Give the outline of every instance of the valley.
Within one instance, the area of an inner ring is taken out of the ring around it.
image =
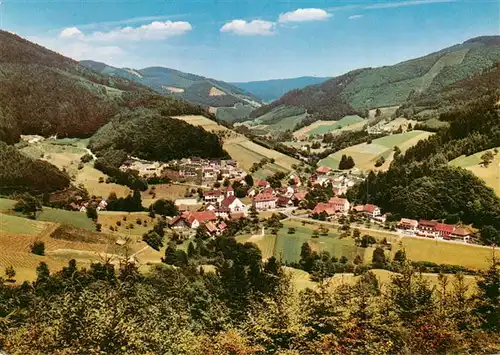
[[[496,246],[500,244],[500,82],[500,36],[477,37],[430,54],[391,65],[356,69],[334,77],[309,76],[296,78],[232,83],[161,66],[150,66],[142,69],[122,68],[91,60],[74,60],[0,29],[0,353],[45,354],[100,353],[285,354],[387,354],[428,352],[433,353],[498,353],[498,284],[500,268]],[[125,48],[139,48],[144,41],[167,41],[197,28],[186,21],[155,21],[134,28],[137,18],[107,33],[72,27],[60,32],[61,41],[117,43]],[[320,9],[302,9],[280,14],[275,23],[263,20],[234,20],[220,27],[218,36],[260,36],[269,41],[294,28],[298,16],[323,16],[321,26],[332,14]],[[210,58],[215,49],[204,45],[184,65],[196,67],[197,57]],[[258,68],[272,78],[273,69]],[[416,2],[391,8],[422,5]],[[233,62],[245,62],[234,54]]]

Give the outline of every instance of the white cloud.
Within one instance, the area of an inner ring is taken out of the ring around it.
[[[455,0],[411,0],[409,1],[398,1],[392,2],[382,3],[366,6],[365,9],[377,9],[394,8],[408,6],[412,6],[429,4],[442,3],[446,3],[455,2]]]
[[[83,33],[76,27],[68,27],[70,28],[66,28],[61,31],[59,36],[62,38],[81,37],[83,36]]]
[[[363,17],[365,15],[353,15],[351,16],[347,19],[352,20],[359,19]]]
[[[135,41],[144,40],[160,40],[175,36],[182,35],[192,30],[192,26],[189,22],[179,21],[174,22],[170,21],[160,22],[162,21],[154,21],[149,24],[134,28],[129,26],[121,28],[117,28],[107,32],[93,32],[90,37],[90,40],[103,41],[131,40]]]
[[[87,42],[94,41],[104,42],[109,41],[121,41],[160,40],[175,36],[182,35],[192,30],[192,26],[189,22],[181,21],[174,22],[170,21],[160,22],[162,21],[152,21],[154,22],[137,27],[133,27],[129,26],[116,28],[109,31],[97,31],[85,34],[76,27],[71,27],[63,29],[60,33],[60,37],[64,39],[74,39],[76,38]]]
[[[235,19],[225,24],[220,28],[220,32],[231,32],[238,35],[245,35],[249,36],[254,35],[262,35],[264,36],[273,35],[276,24],[273,22],[261,20],[253,20],[249,22],[239,19]]]
[[[301,8],[294,11],[289,12],[280,14],[278,22],[282,23],[293,22],[298,22],[315,21],[326,20],[331,15],[323,9],[311,8]]]

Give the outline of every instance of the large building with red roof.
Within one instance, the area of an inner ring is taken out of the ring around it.
[[[276,208],[276,204],[278,198],[272,194],[266,193],[261,193],[254,197],[253,202],[253,206],[258,210],[263,210],[272,209]]]

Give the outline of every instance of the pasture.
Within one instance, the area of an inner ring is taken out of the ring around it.
[[[404,152],[421,140],[428,138],[433,133],[417,130],[412,131],[399,134],[394,134],[373,140],[370,144],[364,143],[349,147],[336,152],[321,160],[317,165],[329,167],[333,169],[337,169],[342,155],[352,156],[357,168],[363,171],[376,170],[386,170],[390,164],[393,156],[393,148],[397,146]],[[374,165],[379,157],[384,157],[386,161],[381,167],[377,168]]]
[[[95,196],[105,198],[107,198],[111,192],[115,192],[118,197],[125,197],[132,192],[129,187],[113,183],[99,182],[99,179],[106,181],[107,175],[96,169],[91,164],[85,164],[83,168],[76,173],[75,182],[77,184],[83,184],[91,196]]]
[[[276,151],[261,146],[249,140],[245,137],[239,137],[225,141],[223,146],[232,158],[237,161],[240,167],[247,171],[250,169],[253,164],[258,162],[263,158],[271,158],[275,159],[274,165],[275,165],[274,169],[283,169],[283,171],[292,171],[292,165],[301,163],[296,159],[288,156]]]
[[[19,216],[4,214],[0,214],[0,233],[26,235],[35,236],[39,235],[50,228],[52,224],[43,221],[33,220]]]
[[[77,211],[70,211],[59,209],[44,207],[42,211],[37,214],[37,221],[43,221],[69,225],[71,226],[89,231],[95,231],[95,224],[91,219],[87,217],[86,213]]]
[[[400,106],[391,106],[387,107],[383,107],[377,108],[379,109],[381,113],[380,117],[390,118],[394,115],[399,107]],[[369,118],[371,119],[375,118],[376,112],[377,109],[371,109],[370,111],[369,109]]]
[[[156,184],[154,185],[150,185],[146,191],[141,192],[141,197],[143,206],[147,207],[159,199],[166,199],[174,201],[174,200],[179,198],[183,198],[187,188],[191,189],[194,187],[177,184]],[[155,198],[153,198],[153,193],[155,194]]]
[[[496,154],[492,163],[487,167],[480,165],[481,157],[486,151],[482,151],[468,156],[462,156],[453,160],[449,163],[451,166],[460,167],[468,170],[481,179],[485,182],[487,186],[491,188],[496,192],[497,196],[500,196],[500,154]],[[500,151],[500,146],[496,148]],[[495,152],[491,148],[489,151]]]
[[[98,214],[98,222],[102,224],[102,231],[109,234],[124,237],[130,237],[136,240],[141,240],[143,234],[149,231],[160,217],[150,218],[147,212],[133,212],[103,211]],[[111,226],[115,230],[110,230]]]
[[[178,119],[195,126],[201,126],[207,131],[213,132],[230,131],[229,129],[206,117],[199,115],[187,115],[183,116],[172,116],[172,118]]]
[[[340,121],[324,121],[320,120],[313,123],[294,132],[294,136],[297,138],[302,137],[305,135],[309,136],[316,135],[322,135],[329,132],[361,129],[367,122],[366,120],[356,115],[344,116]]]

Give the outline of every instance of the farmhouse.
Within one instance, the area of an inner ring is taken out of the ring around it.
[[[276,208],[277,198],[277,197],[272,194],[265,193],[261,193],[254,197],[253,202],[253,206],[258,210],[263,210],[272,209]]]
[[[438,237],[440,237],[444,239],[451,239],[451,236],[455,229],[455,226],[453,225],[446,224],[442,223],[438,223],[435,225],[435,229],[438,235]]]
[[[433,221],[430,221],[421,219],[418,223],[418,228],[417,235],[420,236],[432,238],[435,238],[438,234],[436,230],[436,228],[437,222]]]
[[[204,201],[207,203],[220,203],[224,199],[224,195],[221,191],[217,189],[218,190],[213,190],[205,192],[204,195]]]
[[[460,240],[466,242],[470,241],[471,236],[470,238],[471,233],[470,231],[464,228],[460,228],[456,227],[451,235],[451,238],[456,240]]]
[[[381,211],[379,207],[375,205],[371,204],[367,204],[363,205],[358,205],[353,207],[354,212],[362,213],[366,215],[371,218],[376,218],[380,216],[381,215]]]
[[[350,208],[350,204],[348,200],[343,198],[339,198],[333,197],[328,201],[328,204],[332,205],[333,208],[337,211],[342,213],[346,213],[348,212]]]
[[[277,206],[280,207],[291,207],[294,205],[292,200],[289,197],[285,196],[279,196],[277,200]]]
[[[417,229],[418,225],[418,221],[412,219],[402,218],[398,224],[398,228],[403,230],[414,231]]]
[[[258,184],[258,187],[261,188],[266,188],[270,187],[270,183],[265,180],[260,180]]]
[[[188,227],[194,229],[198,228],[199,226],[208,222],[214,221],[217,219],[216,214],[212,211],[203,211],[201,212],[184,212],[180,215],[173,218],[169,221],[169,226],[174,229],[179,229]]]
[[[318,203],[312,212],[313,215],[318,214],[325,213],[329,216],[334,215],[337,211],[333,205],[328,203]]]
[[[332,170],[331,168],[325,166],[321,166],[316,169],[316,173],[319,175],[325,175],[329,174]]]

